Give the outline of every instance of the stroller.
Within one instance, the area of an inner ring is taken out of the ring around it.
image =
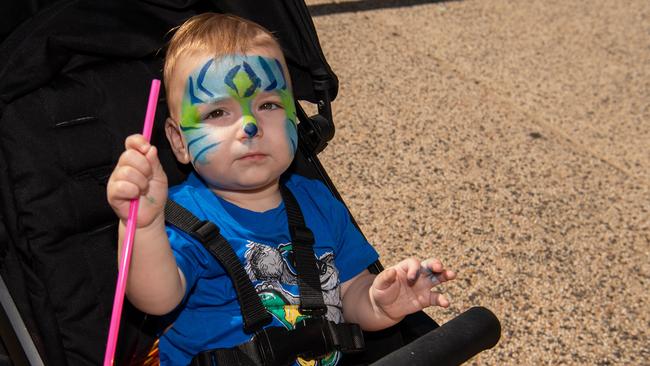
[[[0,54],[0,304],[0,365],[99,365],[104,355],[117,271],[117,221],[105,199],[106,182],[122,150],[125,136],[138,132],[151,79],[160,77],[166,32],[191,16],[206,11],[229,13],[255,21],[275,33],[284,49],[297,100],[317,104],[318,114],[309,117],[296,103],[299,125],[299,149],[290,171],[324,182],[338,199],[342,199],[316,156],[335,135],[330,104],[336,97],[339,82],[324,58],[307,8],[301,0],[268,1],[236,0],[115,0],[111,1],[69,0],[30,2],[12,0],[9,12],[3,12]],[[397,325],[379,332],[365,332],[365,351],[343,360],[346,364],[411,365],[456,365],[495,345],[500,337],[500,323],[490,311],[481,307],[471,309],[440,327],[423,312],[412,314]],[[127,304],[123,314],[115,365],[155,365],[155,340],[160,331],[155,317],[146,316]],[[171,185],[181,182],[189,170],[177,164],[164,136],[163,126],[167,113],[164,97],[159,100],[153,139]],[[383,269],[378,261],[368,269],[376,274]]]

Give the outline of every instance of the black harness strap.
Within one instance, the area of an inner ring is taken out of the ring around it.
[[[289,189],[285,186],[281,186],[281,193],[285,206],[292,243],[294,259],[294,264],[297,274],[300,297],[300,312],[308,315],[319,316],[325,315],[327,309],[324,302],[320,280],[320,271],[317,265],[315,255],[313,249],[314,239],[312,231],[306,227],[302,213],[296,199]]]
[[[194,357],[191,366],[213,366],[215,363],[220,366],[282,366],[292,364],[298,356],[308,360],[321,359],[331,352],[354,353],[362,351],[365,345],[361,328],[356,324],[343,323],[339,324],[321,318],[313,319],[304,320],[296,325],[295,329],[288,330],[283,327],[267,327],[253,336],[252,340],[231,348],[205,351]]]
[[[295,329],[288,330],[283,327],[262,328],[273,319],[263,305],[249,277],[231,246],[212,222],[201,220],[176,202],[168,200],[165,209],[166,222],[189,234],[204,245],[225,269],[233,282],[242,313],[244,324],[244,330],[248,333],[255,333],[252,340],[231,348],[214,350],[202,352],[193,359],[192,365],[212,366],[215,362],[221,366],[283,365],[291,363],[300,355],[308,359],[318,359],[335,350],[347,353],[359,352],[364,348],[363,333],[357,324],[339,324],[326,320],[323,316],[327,311],[320,283],[320,273],[313,248],[314,240],[312,231],[306,227],[303,215],[297,201],[288,188],[281,186],[281,194],[284,202],[293,249],[293,264],[296,270],[300,295],[300,311],[310,317],[295,325]]]
[[[200,353],[192,359],[190,366],[214,366],[215,364],[219,366],[262,366],[266,364],[261,357],[256,344],[253,342],[247,342],[236,347],[231,348],[226,352],[213,351],[203,352]]]
[[[267,312],[258,295],[249,277],[231,246],[220,233],[219,228],[210,221],[202,221],[182,206],[172,200],[168,200],[165,207],[165,219],[170,224],[189,234],[200,242],[220,263],[232,280],[242,312],[244,327],[244,332],[253,333],[261,329],[272,321],[271,315]]]

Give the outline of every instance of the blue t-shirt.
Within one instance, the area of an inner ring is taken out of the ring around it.
[[[191,174],[185,182],[170,189],[169,197],[189,210],[200,219],[214,222],[240,258],[266,308],[273,316],[273,322],[268,326],[283,326],[289,329],[303,316],[298,312],[299,294],[295,270],[288,257],[291,245],[284,203],[273,209],[261,213],[243,209],[216,196],[197,175]],[[194,355],[202,351],[218,348],[229,348],[250,340],[251,335],[244,333],[241,313],[232,282],[222,267],[202,245],[176,228],[168,226],[167,231],[176,261],[186,280],[186,294],[178,308],[171,314],[173,325],[161,336],[159,345],[161,365],[188,365]],[[309,179],[293,174],[285,183],[298,201],[307,226],[312,230],[315,239],[314,250],[321,276],[321,285],[328,310],[327,319],[337,322],[343,322],[340,284],[352,278],[378,259],[377,253],[352,223],[347,210],[320,181]],[[316,365],[331,366],[338,362],[340,355],[336,351]]]

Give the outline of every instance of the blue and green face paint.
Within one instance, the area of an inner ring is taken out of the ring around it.
[[[239,104],[242,114],[242,127],[245,133],[251,138],[258,134],[258,125],[252,110],[255,98],[262,92],[270,92],[278,95],[286,113],[285,124],[290,149],[293,156],[297,147],[297,134],[296,113],[293,96],[286,79],[280,62],[276,59],[255,55],[228,55],[215,59],[211,59],[191,73],[187,80],[181,108],[180,128],[185,135],[189,151],[194,163],[207,164],[207,155],[219,148],[218,136],[212,136],[206,129],[199,111],[199,105],[217,102],[224,99],[231,98]]]

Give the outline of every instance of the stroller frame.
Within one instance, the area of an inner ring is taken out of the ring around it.
[[[127,121],[139,121],[149,80],[159,75],[162,63],[160,50],[168,30],[195,14],[207,11],[230,13],[253,20],[275,33],[283,48],[293,82],[295,99],[317,104],[318,114],[310,117],[296,102],[299,125],[299,151],[290,170],[323,181],[337,198],[341,197],[317,157],[334,135],[331,106],[338,89],[338,80],[324,58],[308,9],[301,0],[286,0],[274,2],[247,0],[155,0],[99,2],[88,0],[54,0],[29,19],[21,23],[0,46],[0,235],[0,365],[96,365],[103,355],[116,276],[115,219],[103,196],[106,180],[119,155],[122,140],[140,127]],[[407,344],[436,328],[437,324],[421,311],[394,327],[365,335],[369,351],[354,362],[365,364],[378,359],[396,346]],[[132,364],[141,360],[153,341],[155,329],[150,318],[126,306],[118,343],[117,364]],[[166,108],[164,97],[160,99],[153,142],[159,146],[161,159],[171,183],[179,183],[187,172],[176,164],[161,132]],[[489,332],[490,342],[478,342],[476,338],[456,340],[471,342],[452,358],[456,364],[495,344],[498,339],[498,321],[487,311],[484,318],[473,318],[472,326],[485,320],[493,322],[480,335],[484,340]],[[68,162],[65,153],[78,152],[67,145],[86,138],[92,141],[80,144],[83,154]],[[69,192],[59,192],[61,187],[65,190],[79,189],[72,197],[85,196],[83,203],[60,201],[61,197],[71,197]],[[43,197],[44,191],[36,184],[42,184],[60,197]],[[121,103],[126,107],[119,113],[103,111]],[[383,270],[379,262],[368,269],[375,274]],[[118,76],[127,81],[124,86],[112,83]],[[21,141],[36,141],[35,147],[22,146]],[[129,90],[130,98],[121,95],[120,87]],[[76,262],[86,265],[78,271],[73,271]],[[23,185],[33,188],[36,192],[22,189]],[[40,112],[50,118],[37,119]],[[63,289],[49,287],[58,282]],[[74,274],[69,283],[60,283]]]

